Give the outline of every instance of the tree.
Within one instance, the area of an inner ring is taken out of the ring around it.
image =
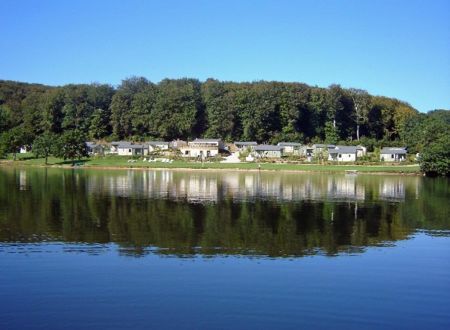
[[[368,119],[370,100],[370,95],[364,90],[351,88],[349,91],[350,96],[353,102],[354,108],[354,113],[356,125],[356,132],[357,140],[360,141],[360,129],[361,125],[367,124]]]
[[[424,122],[423,143],[423,151],[420,153],[419,162],[422,172],[429,176],[434,176],[438,175],[445,176],[450,176],[450,124],[440,118],[430,117]]]
[[[16,160],[16,156],[19,151],[20,147],[22,147],[27,141],[27,137],[22,127],[15,127],[10,130],[3,133],[0,140],[0,148],[3,154],[8,153],[13,153],[13,159]]]
[[[45,164],[49,163],[48,162],[48,157],[49,155],[57,153],[57,140],[58,138],[56,134],[49,132],[44,132],[44,133],[37,137],[34,142],[33,145],[32,150],[36,157],[44,157],[45,159]]]
[[[80,159],[83,157],[89,156],[88,155],[85,136],[81,131],[77,130],[68,130],[60,137],[58,150],[56,156],[63,158],[65,160],[70,159],[74,165],[76,159]]]
[[[329,122],[326,123],[325,128],[325,143],[330,144],[336,144],[339,140],[339,136],[337,132],[337,130],[333,123],[329,121]]]

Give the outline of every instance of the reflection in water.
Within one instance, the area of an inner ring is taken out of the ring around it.
[[[360,253],[368,246],[388,245],[397,240],[405,239],[418,228],[446,230],[450,228],[447,203],[449,192],[447,179],[432,180],[419,177],[344,175],[262,173],[254,172],[136,171],[102,171],[35,169],[20,170],[5,168],[0,170],[0,240],[4,242],[39,242],[45,240],[72,242],[101,243],[102,248],[96,249],[100,254],[104,243],[118,243],[124,255],[137,255],[150,252],[173,255],[193,255],[240,254],[282,256],[298,256],[320,253],[331,255],[342,253]]]

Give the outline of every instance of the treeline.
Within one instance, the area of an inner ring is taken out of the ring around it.
[[[394,141],[402,138],[405,123],[409,118],[418,116],[418,112],[408,104],[395,99],[371,95],[361,90],[341,88],[338,84],[326,88],[313,87],[299,83],[268,82],[236,83],[209,79],[203,83],[195,79],[166,79],[157,84],[140,77],[126,79],[116,88],[102,84],[84,84],[55,87],[6,81],[0,81],[0,130],[4,131],[19,126],[33,137],[45,131],[50,131],[59,134],[66,130],[75,129],[81,130],[91,139],[138,139],[153,138],[169,140],[176,138],[189,139],[197,137],[217,137],[228,141],[239,140],[252,140],[269,143],[283,140],[304,142],[334,140],[353,140],[363,137],[377,140]]]
[[[370,95],[365,90],[343,88],[337,84],[326,88],[313,87],[300,83],[271,82],[263,81],[247,83],[225,82],[209,79],[204,82],[194,79],[164,79],[156,85],[143,77],[133,77],[124,80],[117,88],[104,84],[73,84],[57,87],[0,80],[0,133],[10,132],[4,139],[6,146],[31,145],[34,140],[45,132],[54,135],[75,131],[87,139],[104,140],[126,139],[138,141],[148,139],[192,139],[198,137],[221,138],[226,141],[247,140],[263,143],[276,143],[280,141],[340,143],[351,144],[361,143],[367,146],[370,152],[375,146],[404,145],[413,153],[427,151],[427,145],[439,139],[441,145],[449,140],[450,115],[448,110],[440,110],[422,114],[406,103],[392,98]]]

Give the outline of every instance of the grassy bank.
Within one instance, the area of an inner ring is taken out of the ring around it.
[[[258,170],[259,166],[261,170],[288,171],[336,172],[354,171],[372,173],[407,173],[409,174],[420,173],[419,165],[394,165],[390,164],[370,165],[338,165],[298,164],[252,163],[245,163],[229,164],[213,162],[209,163],[193,162],[181,160],[177,160],[172,163],[156,162],[149,163],[142,160],[137,160],[134,162],[130,162],[128,157],[96,157],[77,161],[77,167],[84,168],[150,168],[187,169],[218,169],[241,170]],[[2,162],[2,166],[45,166],[44,158],[36,159],[29,155],[20,155],[16,161],[8,160]],[[56,158],[50,157],[48,160],[48,166],[72,166],[71,162]]]

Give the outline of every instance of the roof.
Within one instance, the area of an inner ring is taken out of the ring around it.
[[[357,147],[355,146],[336,146],[334,147],[328,148],[329,153],[333,153],[333,154],[337,153],[350,154],[356,154],[357,150]]]
[[[249,146],[253,145],[256,146],[257,144],[257,142],[255,141],[235,141],[234,144],[237,145]]]
[[[146,144],[155,145],[169,145],[169,142],[161,141],[149,141],[145,143],[148,143]]]
[[[335,145],[331,144],[315,144],[311,147],[316,148],[332,148],[336,147]]]
[[[381,151],[381,154],[406,154],[407,152],[406,148],[404,147],[383,147]]]
[[[213,142],[217,143],[221,142],[221,139],[199,139],[197,138],[193,141],[190,142],[208,143],[209,141],[209,143]]]
[[[301,143],[291,142],[280,142],[279,141],[278,146],[302,146],[302,144]]]
[[[146,145],[144,144],[137,144],[130,142],[126,141],[122,141],[118,143],[118,148],[122,148],[137,149],[146,148]]]
[[[258,145],[253,149],[256,151],[282,151],[283,147],[274,145]]]

